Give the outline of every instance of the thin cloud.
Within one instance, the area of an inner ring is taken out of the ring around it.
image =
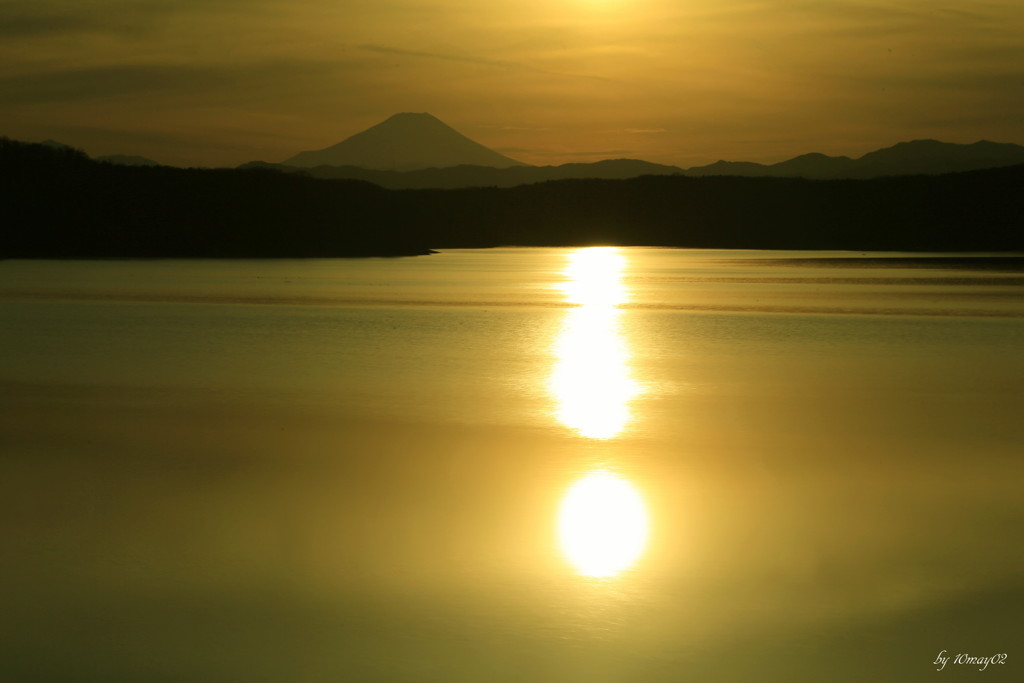
[[[19,75],[0,79],[0,103],[11,104],[97,100],[123,95],[172,89],[194,89],[219,85],[224,81],[224,77],[217,78],[212,71],[191,67],[147,66],[126,65],[84,69],[67,69],[38,74]]]
[[[572,152],[567,154],[563,153],[563,156],[572,157],[595,157],[612,158],[617,156],[637,154],[639,150],[627,149],[609,149],[611,150],[591,151],[586,151]]]
[[[170,16],[195,15],[209,15],[223,10],[244,9],[251,13],[255,7],[268,4],[267,0],[153,0],[143,3],[120,0],[95,0],[86,7],[69,7],[67,1],[55,0],[0,0],[0,37],[15,39],[30,39],[52,35],[92,32],[116,34],[135,33],[141,30],[149,30]]]
[[[57,34],[96,29],[103,25],[98,18],[81,13],[41,14],[33,14],[8,8],[0,10],[0,37],[7,38],[33,38],[53,34]]]
[[[494,67],[513,70],[572,78],[578,78],[605,81],[614,80],[605,77],[567,73],[542,68],[520,62],[493,59],[471,56],[455,55],[444,53],[411,50],[373,44],[361,44],[356,46],[359,49],[372,52],[428,59],[449,61]]]
[[[146,95],[156,97],[218,94],[252,98],[282,82],[294,82],[305,77],[320,77],[335,70],[336,66],[320,62],[297,62],[263,62],[241,66],[205,65],[130,64],[87,68],[59,69],[45,72],[0,76],[0,106],[25,104],[99,101],[125,96]]]

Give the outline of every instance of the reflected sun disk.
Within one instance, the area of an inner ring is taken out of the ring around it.
[[[588,474],[573,484],[564,497],[559,514],[559,539],[563,553],[580,575],[597,578],[612,577],[632,566],[642,553],[647,543],[649,522],[646,507],[640,494],[632,484],[617,474],[605,471],[596,471]]]

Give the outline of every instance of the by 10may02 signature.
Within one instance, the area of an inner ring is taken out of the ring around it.
[[[943,649],[938,655],[933,663],[938,666],[937,671],[942,671],[945,667],[947,663],[960,664],[971,664],[979,666],[979,671],[983,671],[987,669],[990,664],[997,664],[1001,665],[1005,663],[1008,655],[1004,653],[987,656],[976,656],[965,653],[959,653],[955,655],[947,655],[947,650]]]

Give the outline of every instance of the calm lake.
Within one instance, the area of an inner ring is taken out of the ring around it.
[[[934,258],[897,254],[594,248],[459,250],[409,259],[307,260],[2,261],[0,272],[0,679],[14,681],[323,683],[340,681],[755,682],[1021,680],[1024,601],[1024,272],[1005,260]],[[954,657],[996,657],[987,667]]]

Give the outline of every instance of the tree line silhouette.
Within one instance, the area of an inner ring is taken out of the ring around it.
[[[130,167],[95,161],[78,151],[0,139],[0,206],[5,218],[0,239],[0,257],[45,258],[118,257],[305,257],[392,256],[430,253],[430,249],[501,246],[571,246],[601,244],[721,248],[888,250],[911,251],[1024,251],[1024,166],[932,176],[889,177],[866,180],[810,180],[790,178],[647,176],[623,180],[580,179],[551,181],[509,188],[476,188],[441,190],[389,190],[358,180],[326,180],[262,169],[182,169],[167,167]]]

